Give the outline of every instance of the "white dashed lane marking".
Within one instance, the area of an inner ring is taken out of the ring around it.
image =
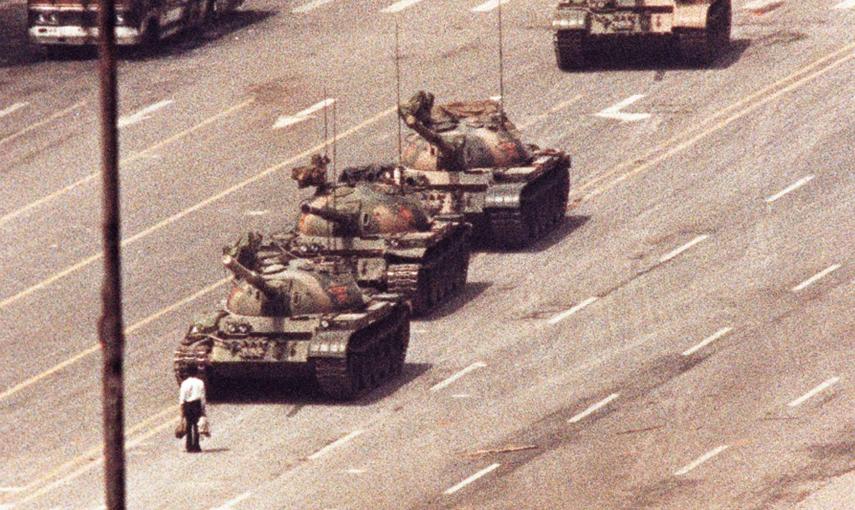
[[[590,297],[585,300],[569,309],[563,312],[562,312],[550,319],[547,324],[554,325],[572,315],[585,308],[599,299],[596,297]]]
[[[330,3],[334,0],[315,0],[296,8],[292,12],[297,14],[301,14],[309,12],[315,9]]]
[[[456,492],[500,467],[500,464],[496,463],[481,470],[457,484],[451,487],[444,492],[445,495],[450,495],[456,493]]]
[[[381,12],[386,13],[396,13],[404,10],[422,1],[423,0],[401,0],[396,2],[381,10]]]
[[[580,413],[574,416],[568,420],[568,423],[577,423],[602,408],[606,406],[610,403],[618,398],[619,394],[615,393],[602,400],[592,405]]]
[[[279,117],[273,126],[273,129],[280,129],[306,121],[312,118],[314,113],[332,105],[336,100],[332,98],[328,98],[303,110],[292,116],[284,115]]]
[[[766,198],[766,203],[771,203],[796,190],[808,183],[816,177],[813,175],[809,175],[802,178],[797,181],[779,192]]]
[[[153,104],[133,114],[121,117],[118,121],[118,127],[121,128],[127,127],[141,122],[150,118],[153,113],[170,105],[175,101],[171,100],[164,100]]]
[[[359,436],[365,432],[364,430],[356,430],[322,448],[313,454],[308,457],[309,460],[315,460],[321,457],[327,453],[332,450],[340,447],[349,442],[355,438]]]
[[[26,107],[30,104],[26,102],[21,103],[16,103],[4,109],[0,110],[0,118],[4,117],[13,113],[16,111]]]
[[[835,384],[839,382],[839,377],[834,377],[827,380],[804,395],[788,403],[788,407],[797,407],[818,394],[828,389]]]
[[[696,352],[731,332],[733,328],[729,327],[722,328],[712,335],[708,337],[698,344],[682,353],[683,356],[690,356]]]
[[[622,122],[635,122],[648,119],[652,115],[648,113],[630,113],[621,111],[622,109],[631,105],[645,97],[643,94],[636,94],[594,115],[595,116],[608,119],[615,120]]]
[[[725,451],[730,446],[722,445],[708,452],[689,464],[675,472],[675,476],[683,476],[701,465]]]
[[[695,238],[687,243],[662,256],[659,261],[660,264],[667,262],[678,256],[687,250],[699,243],[705,241],[708,237],[708,235],[700,235]]]
[[[792,288],[791,291],[795,293],[800,291],[812,285],[829,274],[835,271],[842,266],[839,264],[834,264],[823,270],[799,284]]]
[[[833,6],[836,9],[850,9],[855,8],[855,0],[845,0]]]
[[[448,378],[430,388],[430,391],[434,392],[443,389],[464,376],[473,371],[487,366],[485,363],[478,361],[461,370]]]
[[[747,3],[742,8],[756,14],[765,14],[782,6],[785,2],[781,0],[754,0]]]
[[[506,4],[511,0],[501,0],[501,4],[500,4],[500,0],[489,0],[485,2],[472,9],[472,12],[479,13],[491,12],[499,7],[499,5],[502,5]]]
[[[247,499],[251,496],[251,492],[246,492],[226,502],[222,505],[218,507],[213,508],[212,510],[233,510],[234,506],[243,501]]]
[[[86,104],[83,100],[46,117],[44,120],[39,121],[28,126],[3,138],[0,138],[0,145],[10,142],[19,138],[26,134],[51,122],[54,120],[71,113],[81,108]]]

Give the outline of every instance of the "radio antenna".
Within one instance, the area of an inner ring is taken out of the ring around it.
[[[328,102],[327,100],[328,96],[326,87],[324,87],[323,92],[324,97],[323,118],[323,134],[324,154],[325,158],[329,156],[329,148],[328,125]]]
[[[502,7],[504,0],[498,0],[497,14],[498,20],[498,26],[499,44],[498,48],[499,58],[499,87],[500,91],[499,102],[501,116],[504,117],[504,76],[503,53],[503,30]]]
[[[401,85],[400,62],[400,47],[399,24],[397,15],[395,18],[395,59],[396,81],[396,110],[400,108],[401,100]],[[402,128],[400,116],[396,113],[398,136],[397,142],[398,158],[398,164],[401,165],[402,159]]]
[[[404,174],[404,169],[402,161],[402,121],[398,113],[401,103],[401,83],[400,60],[400,50],[399,21],[397,15],[395,18],[395,58],[396,80],[396,103],[397,135],[398,167],[398,174],[400,191],[403,195],[405,193],[404,184],[405,179]]]
[[[332,155],[333,177],[334,183],[337,179],[337,117],[336,108],[337,102],[332,102],[332,127],[333,131],[332,146]]]
[[[337,211],[336,204],[337,163],[337,150],[336,146],[337,140],[337,112],[336,107],[337,101],[332,101],[332,128],[333,132],[332,145],[332,158],[333,180],[333,184],[331,188],[331,202],[333,211]],[[333,222],[329,222],[331,231],[329,239],[331,251],[335,250],[336,240],[333,234],[334,227]]]

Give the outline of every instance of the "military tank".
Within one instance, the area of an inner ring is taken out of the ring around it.
[[[643,38],[672,38],[685,61],[695,65],[708,65],[729,45],[732,21],[732,0],[563,0],[558,2],[553,16],[554,44],[558,67],[564,70],[585,67],[588,50],[593,43],[611,40],[630,40],[637,41]]]
[[[420,198],[431,214],[460,214],[473,225],[477,236],[503,247],[516,248],[525,246],[544,235],[564,218],[568,201],[570,157],[560,150],[540,148],[523,142],[519,132],[494,99],[436,105],[432,94],[420,91],[398,109],[400,117],[413,132],[405,140],[399,179]]]
[[[345,400],[354,398],[401,373],[409,340],[410,307],[398,295],[365,291],[358,286],[351,272],[330,261],[297,259],[275,244],[265,243],[260,235],[250,234],[224,251],[223,264],[233,275],[233,284],[224,307],[195,321],[174,353],[174,373],[180,384],[189,365],[201,366],[210,391],[216,393],[230,379],[263,379],[301,376],[315,378],[321,390],[330,397]]]
[[[292,176],[302,188],[312,186],[316,188],[315,194],[302,203],[294,230],[274,235],[275,240],[287,249],[304,257],[334,257],[351,268],[360,286],[398,294],[410,301],[414,314],[421,315],[442,302],[465,285],[468,271],[471,227],[458,215],[429,216],[418,200],[406,194],[397,186],[376,182],[363,181],[328,183],[326,177],[327,160],[317,155],[310,166],[292,168]],[[372,166],[347,168],[342,175],[352,175],[368,171],[381,172],[389,168]]]

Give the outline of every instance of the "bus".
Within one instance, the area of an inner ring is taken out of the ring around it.
[[[116,11],[115,22],[116,44],[126,46],[156,46],[159,41],[182,30],[200,26],[222,14],[235,10],[244,0],[115,0]],[[28,0],[28,34],[30,42],[52,49],[64,46],[84,46],[97,44],[99,0]]]

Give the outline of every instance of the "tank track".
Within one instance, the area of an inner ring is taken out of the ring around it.
[[[506,248],[521,248],[542,237],[560,223],[566,212],[569,190],[569,177],[565,168],[558,166],[548,176],[531,183],[524,189],[519,209],[492,209],[487,211],[488,219],[494,242]]]
[[[562,30],[555,33],[554,45],[557,64],[560,70],[567,71],[585,67],[586,63],[585,55],[587,48],[587,34],[582,31],[574,30]]]
[[[316,380],[323,393],[336,400],[351,400],[381,385],[390,379],[402,373],[405,358],[409,340],[409,320],[405,307],[401,307],[401,312],[381,323],[356,334],[352,344],[364,343],[361,349],[348,349],[347,358],[317,358],[313,360]]]
[[[387,270],[387,291],[398,294],[411,300],[414,315],[421,315],[440,303],[453,293],[459,291],[465,284],[468,272],[469,256],[469,246],[468,235],[464,234],[464,238],[459,240],[449,249],[443,250],[441,246],[434,250],[436,256],[422,263],[401,263],[391,264]]]
[[[721,0],[712,8],[716,11],[710,11],[711,19],[706,29],[683,29],[676,32],[678,49],[686,62],[697,65],[711,65],[721,52],[725,50],[730,40],[732,8],[730,0]]]

